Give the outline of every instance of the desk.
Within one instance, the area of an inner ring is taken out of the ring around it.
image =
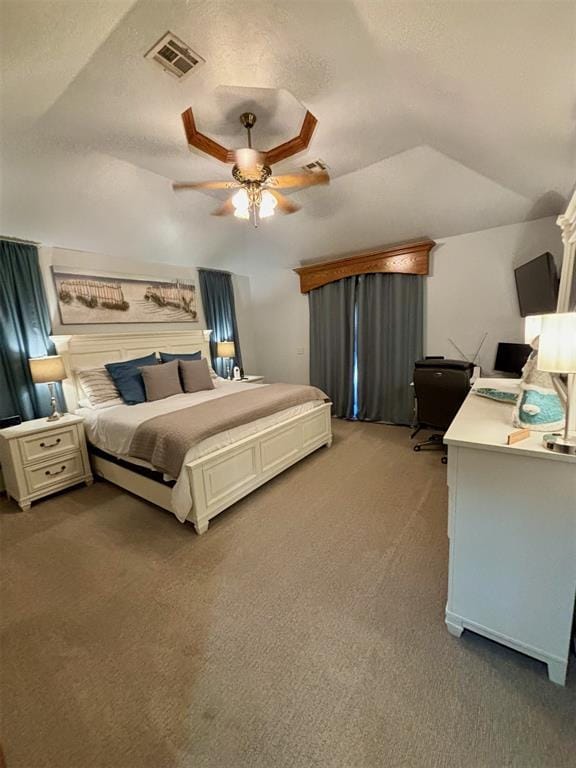
[[[458,637],[466,628],[545,662],[551,681],[563,685],[566,678],[576,591],[576,458],[551,452],[542,446],[542,433],[532,432],[531,437],[512,446],[506,446],[507,435],[513,430],[512,421],[513,406],[478,397],[471,391],[444,438],[448,450],[449,522],[449,576],[446,624],[449,631]],[[518,380],[479,379],[474,386],[516,390]]]

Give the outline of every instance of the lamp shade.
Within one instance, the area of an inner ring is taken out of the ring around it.
[[[533,315],[525,317],[524,338],[524,344],[531,344],[540,335],[542,323],[542,315]]]
[[[49,356],[29,359],[29,365],[33,382],[37,384],[44,383],[49,383],[63,380],[67,377],[63,361],[59,355]]]
[[[231,358],[235,357],[235,347],[233,341],[221,341],[217,343],[217,356],[224,358]]]
[[[538,369],[552,373],[576,373],[576,312],[570,313],[560,313],[544,315],[542,319],[542,327],[540,336],[538,356]]]

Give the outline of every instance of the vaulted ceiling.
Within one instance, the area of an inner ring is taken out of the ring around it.
[[[576,3],[570,2],[398,2],[354,0],[121,0],[98,2],[2,1],[2,127],[5,152],[33,131],[48,145],[111,156],[165,178],[168,196],[172,179],[228,178],[230,167],[188,151],[179,114],[192,105],[199,128],[231,146],[244,144],[237,115],[248,105],[259,114],[254,143],[265,149],[297,133],[304,110],[309,108],[320,121],[308,151],[274,169],[282,171],[321,157],[328,165],[334,183],[295,195],[306,206],[298,215],[270,222],[265,231],[242,236],[277,247],[278,258],[288,263],[321,254],[421,235],[446,236],[561,212],[576,178]],[[167,29],[180,37],[207,61],[181,82],[142,56]],[[206,197],[198,192],[183,193],[173,204],[196,220],[206,216]],[[217,224],[234,238],[244,223],[225,219]]]

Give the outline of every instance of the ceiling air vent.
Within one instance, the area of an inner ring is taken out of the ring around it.
[[[326,163],[322,160],[318,159],[318,160],[308,163],[301,168],[306,171],[313,172],[325,171],[328,167]]]
[[[181,79],[188,75],[191,71],[205,62],[205,60],[169,31],[145,54],[145,58],[153,60],[160,64],[164,70]]]

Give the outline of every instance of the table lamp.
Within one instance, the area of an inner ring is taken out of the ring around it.
[[[64,380],[67,376],[62,358],[58,355],[50,356],[29,359],[29,365],[33,382],[36,384],[47,383],[50,391],[51,407],[51,413],[47,420],[52,421],[59,419],[61,416],[57,409],[54,387],[55,382]]]
[[[524,343],[531,345],[534,340],[539,337],[541,331],[542,319],[542,315],[533,315],[525,317],[524,322],[525,323],[524,330]]]
[[[235,357],[235,347],[233,341],[221,341],[217,343],[217,356],[221,358],[228,358],[228,378],[231,379],[232,377],[232,364],[231,360]]]
[[[542,319],[542,327],[539,341],[538,358],[538,369],[557,375],[564,374],[576,374],[576,312],[544,315]],[[561,385],[566,404],[566,421],[564,435],[550,434],[544,435],[544,442],[547,448],[554,451],[571,455],[576,455],[576,435],[569,437],[569,430],[571,410],[576,404],[571,402],[570,386],[565,388]]]

